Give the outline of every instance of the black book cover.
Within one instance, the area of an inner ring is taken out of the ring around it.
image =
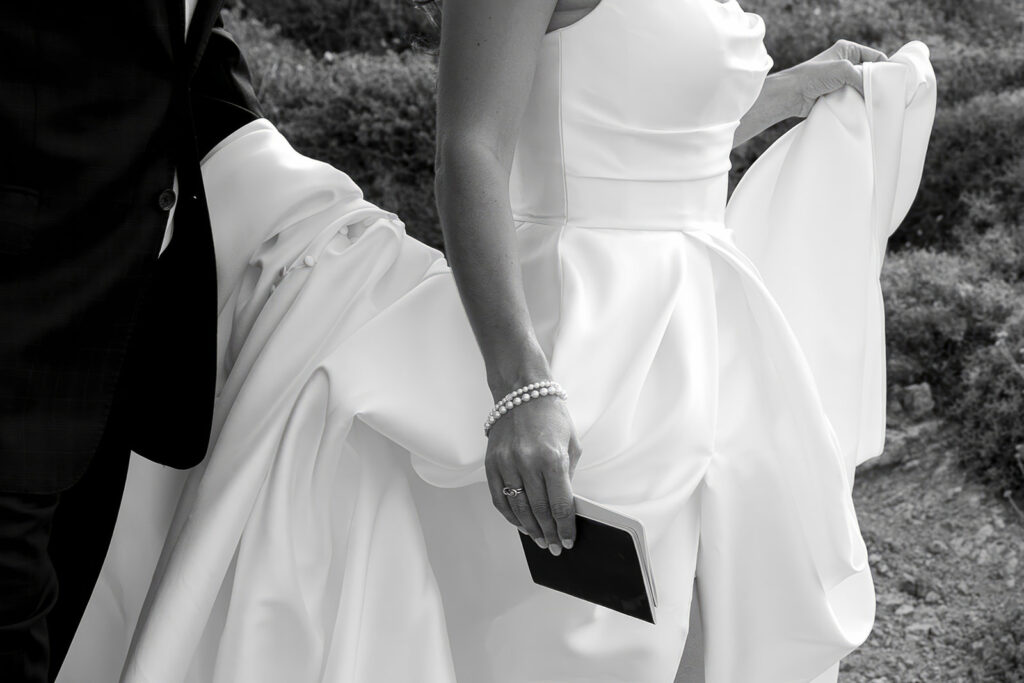
[[[576,519],[577,537],[573,548],[556,557],[546,549],[542,549],[527,535],[519,534],[533,581],[538,584],[651,623],[655,623],[652,599],[645,584],[644,571],[633,535],[629,531],[577,514]]]

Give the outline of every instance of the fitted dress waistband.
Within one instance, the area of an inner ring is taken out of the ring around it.
[[[728,178],[725,173],[714,177],[694,180],[630,180],[614,178],[579,177],[566,176],[565,181],[565,216],[537,216],[521,210],[514,212],[514,220],[519,223],[566,225],[582,228],[673,231],[688,232],[695,231],[727,234],[724,223]]]

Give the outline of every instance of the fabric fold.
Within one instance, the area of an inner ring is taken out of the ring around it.
[[[806,121],[793,128],[760,157],[741,180],[728,204],[726,221],[740,250],[753,262],[795,334],[811,368],[825,409],[840,441],[851,479],[855,465],[882,453],[885,423],[885,373],[884,314],[879,279],[887,240],[909,210],[919,185],[936,105],[936,84],[926,45],[912,41],[884,62],[862,65],[866,103],[850,87],[828,96],[815,106]]]

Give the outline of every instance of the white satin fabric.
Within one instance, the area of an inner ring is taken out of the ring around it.
[[[183,475],[134,459],[110,554],[60,681],[282,681],[381,682],[672,681],[685,638],[694,577],[702,603],[707,681],[720,683],[834,680],[835,662],[867,638],[874,614],[873,587],[851,499],[852,468],[881,449],[884,402],[883,325],[877,278],[886,238],[900,222],[916,192],[935,103],[934,79],[923,44],[909,44],[888,63],[863,67],[867,104],[851,89],[828,96],[749,170],[726,211],[726,178],[732,133],[769,69],[760,18],[714,0],[605,0],[586,18],[546,39],[514,166],[512,194],[526,293],[534,325],[583,441],[574,490],[645,521],[660,600],[656,627],[531,584],[515,531],[491,508],[483,477],[483,420],[491,403],[482,361],[442,255],[406,236],[398,218],[368,203],[348,175],[297,154],[265,120],[248,125],[223,142],[203,164],[218,254],[222,369],[211,450],[203,465]]]

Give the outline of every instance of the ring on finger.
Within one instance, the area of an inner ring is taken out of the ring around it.
[[[524,493],[524,488],[518,487],[505,486],[501,489],[502,494],[509,498],[513,498],[519,495]]]

